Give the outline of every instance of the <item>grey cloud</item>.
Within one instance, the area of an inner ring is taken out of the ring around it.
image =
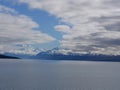
[[[93,19],[91,20],[93,20],[100,23],[106,30],[111,31],[120,31],[120,16],[116,15],[118,16],[109,16],[107,17],[103,16],[99,18]]]
[[[0,37],[0,43],[1,45],[13,43],[17,43],[15,44],[22,42],[24,42],[28,39],[17,38],[13,37],[15,38],[5,37]]]

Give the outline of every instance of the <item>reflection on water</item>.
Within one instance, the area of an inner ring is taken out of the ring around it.
[[[116,62],[93,62],[75,61],[53,61],[47,60],[49,61],[33,60],[0,60],[0,90],[120,90],[120,63]]]

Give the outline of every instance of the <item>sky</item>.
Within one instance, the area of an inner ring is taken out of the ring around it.
[[[11,52],[9,53],[31,54],[36,54],[40,52],[40,50],[46,50],[51,49],[56,47],[60,47],[61,48],[60,52],[65,54],[71,52],[71,53],[84,54],[88,53],[95,54],[116,55],[120,55],[120,1],[118,0],[0,0],[0,53]]]

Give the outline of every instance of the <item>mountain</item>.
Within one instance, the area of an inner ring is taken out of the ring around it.
[[[2,55],[0,53],[0,58],[3,59],[3,58],[6,59],[18,59],[20,58],[10,56]]]
[[[22,59],[29,59],[33,56],[37,54],[39,52],[43,52],[47,50],[45,49],[41,49],[37,48],[33,51],[35,52],[31,54],[31,53],[16,53],[10,52],[6,52],[3,54],[7,56],[18,57]],[[29,52],[29,50],[27,51]]]
[[[95,54],[97,55],[93,54],[95,55],[91,54],[82,54],[68,53],[61,53],[59,49],[60,48],[54,48],[54,49],[42,52],[41,52],[32,58],[38,59],[53,60],[72,60],[87,61],[120,61],[120,55],[116,56],[112,55],[101,55]]]
[[[25,54],[21,54],[9,53],[4,53],[4,55],[8,56],[17,57],[23,59],[28,59],[32,56],[31,55]]]

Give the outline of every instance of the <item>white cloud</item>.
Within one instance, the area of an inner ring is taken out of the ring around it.
[[[60,21],[65,23],[69,25],[67,26],[56,26],[54,27],[58,30],[57,31],[63,32],[66,34],[63,34],[63,39],[61,42],[61,46],[67,48],[71,49],[74,52],[79,52],[77,53],[84,52],[96,53],[105,54],[119,54],[120,56],[120,43],[116,43],[120,41],[120,1],[118,0],[19,0],[20,3],[24,3],[28,4],[29,7],[33,9],[37,9],[44,10],[55,16],[60,19]],[[69,28],[69,26],[70,25],[73,27]]]
[[[69,26],[65,25],[58,25],[54,27],[57,31],[65,33],[70,33],[71,32],[71,28]]]
[[[0,12],[3,13],[1,12],[6,13],[18,13],[13,9],[9,8],[2,5],[0,5]]]
[[[6,47],[13,47],[11,46],[15,47],[12,45],[22,44],[20,45],[32,44],[36,44],[47,43],[55,40],[56,39],[44,33],[40,32],[40,30],[37,30],[39,27],[40,26],[29,17],[24,15],[18,14],[18,12],[13,9],[0,5],[0,48],[4,47],[5,45],[5,48],[1,49],[0,50],[2,52],[6,51],[6,48],[9,52],[10,50],[14,52],[17,50],[20,51],[19,47],[18,49],[13,48],[9,49]],[[27,48],[26,46],[25,48]]]

